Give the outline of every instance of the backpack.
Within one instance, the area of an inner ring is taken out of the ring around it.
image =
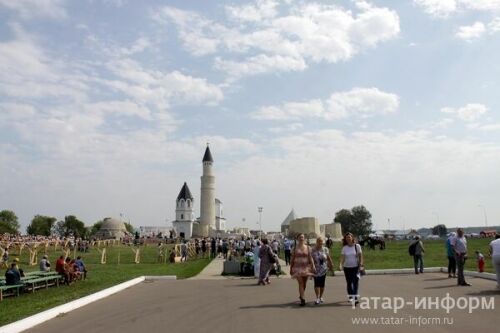
[[[409,254],[410,256],[414,256],[416,251],[416,247],[418,242],[412,242],[414,243],[410,244],[409,249],[408,248]]]

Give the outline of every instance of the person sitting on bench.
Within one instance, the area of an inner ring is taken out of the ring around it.
[[[6,285],[16,285],[21,283],[21,275],[17,267],[16,263],[12,263],[10,268],[6,271],[5,276]]]
[[[39,270],[43,272],[49,272],[50,270],[50,262],[48,260],[48,256],[46,255],[44,255],[39,264]]]

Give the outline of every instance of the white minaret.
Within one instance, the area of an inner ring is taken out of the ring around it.
[[[215,177],[212,171],[213,159],[208,144],[203,159],[203,174],[201,177],[201,186],[200,209],[200,220],[201,236],[206,237],[210,236],[210,230],[216,230],[215,219]]]

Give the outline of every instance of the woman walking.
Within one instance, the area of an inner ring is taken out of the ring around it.
[[[329,254],[328,248],[323,246],[324,242],[320,236],[316,241],[316,246],[312,250],[312,256],[316,269],[316,273],[314,276],[314,288],[316,296],[315,304],[317,305],[324,302],[323,297],[324,290],[325,286],[326,274],[328,270],[333,271],[333,263]]]
[[[352,233],[346,233],[343,239],[343,247],[341,252],[340,265],[340,269],[344,271],[345,278],[347,283],[347,290],[349,301],[354,303],[354,305],[359,304],[359,298],[358,291],[360,274],[360,270],[364,270],[364,261],[361,246],[355,243]]]
[[[304,234],[299,234],[297,238],[297,242],[295,247],[292,253],[290,268],[290,274],[292,278],[296,278],[298,282],[300,303],[301,306],[305,306],[305,302],[304,293],[306,288],[307,280],[313,276],[314,276],[316,270],[312,256],[310,247],[305,244],[305,238]]]
[[[271,248],[268,244],[268,239],[262,239],[262,244],[259,251],[260,267],[258,285],[270,284],[269,276],[269,272],[270,272],[274,263],[277,259]]]

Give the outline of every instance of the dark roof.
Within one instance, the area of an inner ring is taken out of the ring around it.
[[[177,200],[183,199],[185,200],[189,199],[193,200],[194,199],[188,187],[186,182],[184,182],[184,184],[177,198]]]
[[[203,158],[203,162],[213,162],[213,160],[208,144]]]

